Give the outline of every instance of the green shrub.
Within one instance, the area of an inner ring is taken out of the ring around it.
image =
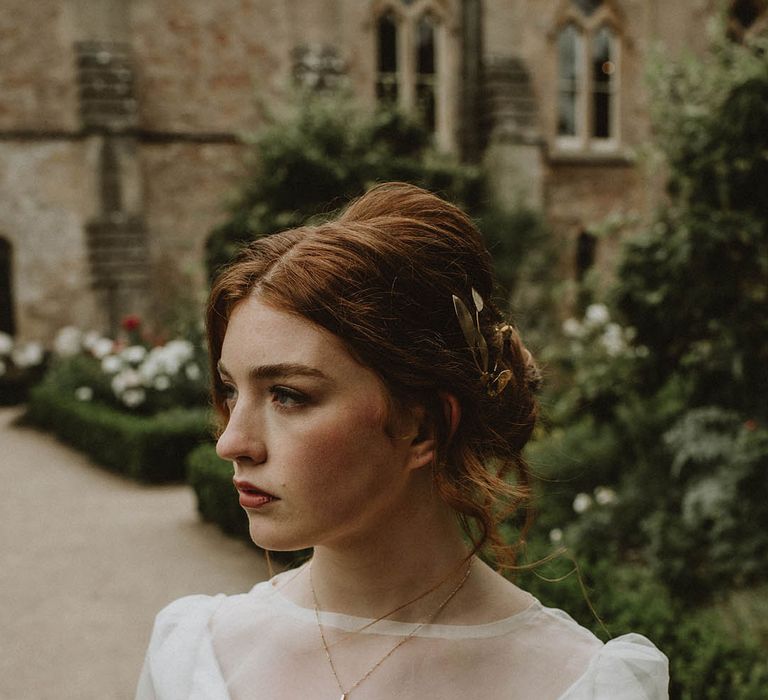
[[[187,457],[187,481],[196,494],[198,512],[205,521],[214,522],[227,534],[239,536],[250,541],[247,516],[238,501],[238,496],[232,482],[233,472],[231,463],[220,459],[216,454],[214,444],[204,444],[193,450]]]
[[[26,422],[51,431],[61,439],[87,454],[96,462],[112,470],[144,482],[166,482],[183,480],[185,475],[185,458],[189,451],[210,437],[209,410],[202,408],[168,410],[150,417],[130,414],[96,402],[79,401],[68,392],[63,392],[51,383],[45,381],[31,391],[25,418]]]
[[[346,94],[299,93],[296,98],[292,113],[276,118],[253,138],[252,165],[232,207],[230,219],[212,233],[207,246],[208,267],[211,274],[231,259],[243,241],[305,224],[309,218],[320,219],[353,197],[360,195],[375,182],[391,180],[408,181],[442,193],[454,201],[476,210],[482,194],[482,182],[478,168],[460,164],[455,158],[437,152],[430,146],[431,136],[427,130],[411,118],[397,111],[381,110],[371,115],[361,111]]]

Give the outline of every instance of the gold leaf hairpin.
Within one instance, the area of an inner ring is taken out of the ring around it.
[[[498,396],[506,387],[512,377],[512,371],[507,369],[498,372],[498,363],[489,373],[489,354],[487,342],[481,331],[479,316],[485,306],[483,297],[472,287],[471,294],[475,308],[474,317],[461,299],[455,295],[452,295],[453,304],[459,324],[477,367],[481,375],[481,380],[485,386],[488,394],[492,398]],[[506,323],[503,328],[507,329]]]

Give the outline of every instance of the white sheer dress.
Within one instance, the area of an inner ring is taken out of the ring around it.
[[[627,634],[604,644],[563,612],[544,607],[532,597],[530,607],[511,617],[482,625],[423,625],[350,694],[350,700],[416,699],[549,700],[660,700],[668,697],[668,661],[644,636]],[[158,613],[139,683],[136,700],[337,700],[341,694],[328,665],[313,610],[301,607],[282,595],[274,580],[257,584],[249,593],[235,596],[190,596],[177,600]],[[372,620],[335,613],[319,613],[340,678],[351,685],[417,625],[385,619],[360,632]]]

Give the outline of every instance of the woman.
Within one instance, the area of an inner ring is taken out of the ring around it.
[[[642,636],[628,635],[604,644],[561,612],[547,609],[474,556],[483,547],[501,568],[512,565],[515,550],[499,536],[499,522],[527,502],[528,470],[521,453],[535,425],[538,373],[531,355],[491,301],[493,286],[490,258],[475,227],[462,211],[419,188],[398,183],[376,186],[330,223],[283,232],[252,243],[215,283],[209,304],[208,331],[214,377],[213,398],[223,423],[217,453],[234,464],[234,480],[255,543],[268,550],[315,549],[311,561],[237,596],[191,596],[174,602],[158,615],[137,698],[237,700],[439,698],[654,700],[667,697],[667,659]]]

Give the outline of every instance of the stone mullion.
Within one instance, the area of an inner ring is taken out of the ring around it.
[[[414,32],[414,24],[411,17],[402,19],[399,26],[398,43],[398,67],[402,89],[400,99],[400,106],[404,111],[412,113],[416,107],[416,48]]]

